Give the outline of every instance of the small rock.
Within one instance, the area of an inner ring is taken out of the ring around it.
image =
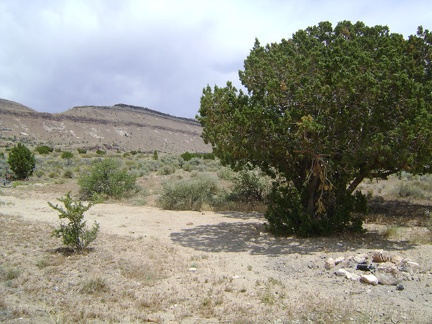
[[[360,276],[354,273],[352,273],[348,272],[346,276],[347,279],[354,281],[358,281],[360,280]]]
[[[341,268],[342,269],[337,269],[339,270],[335,271],[336,276],[342,276],[346,277],[349,275],[347,274],[351,274],[345,269]]]
[[[400,269],[401,271],[409,273],[411,276],[418,272],[419,268],[420,267],[418,263],[407,260],[403,260],[400,264]]]
[[[396,285],[396,290],[402,291],[403,289],[404,291],[404,286],[400,283]]]
[[[367,284],[376,285],[378,284],[378,280],[376,276],[372,274],[367,274],[369,275],[362,275],[360,278],[360,282],[367,283]]]
[[[335,268],[335,260],[331,258],[329,258],[325,261],[324,268],[327,270],[329,270],[333,268],[334,266]]]
[[[358,256],[354,256],[353,260],[357,263],[362,263],[366,262],[366,256],[364,255],[356,255]]]
[[[197,268],[192,267],[187,270],[190,272],[196,272],[197,270]]]
[[[397,255],[393,255],[390,257],[391,259],[390,261],[395,264],[397,265],[401,263],[403,260],[403,258]]]
[[[378,279],[379,283],[383,285],[398,285],[402,280],[402,275],[401,273],[393,263],[385,263],[387,264],[380,265],[377,269],[375,274]]]
[[[375,262],[379,263],[386,262],[391,260],[391,258],[387,253],[382,250],[377,250],[372,253],[372,261]]]
[[[334,260],[335,264],[336,265],[337,265],[343,262],[345,259],[344,257],[339,257]]]

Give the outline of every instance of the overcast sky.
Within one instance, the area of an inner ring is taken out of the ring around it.
[[[238,71],[243,68],[243,62],[253,45],[256,36],[262,44],[278,42],[283,38],[290,38],[296,31],[316,24],[321,21],[331,21],[334,25],[343,20],[362,21],[367,25],[387,25],[391,32],[401,33],[406,37],[416,32],[419,25],[432,30],[432,6],[429,0],[358,1],[304,0],[213,0],[20,0],[0,0],[0,98],[16,101],[40,112],[62,112],[79,105],[111,105],[122,103],[145,107],[181,117],[194,117],[198,112],[202,90],[207,84],[224,86],[228,80],[239,86]]]

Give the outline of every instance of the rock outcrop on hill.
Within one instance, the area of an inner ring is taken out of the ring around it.
[[[150,152],[156,151],[178,154],[186,151],[193,152],[211,152],[211,147],[205,144],[201,137],[202,128],[196,120],[172,116],[146,108],[122,104],[111,106],[79,106],[61,113],[41,113],[18,103],[0,98],[0,145],[13,141],[19,140],[27,143],[42,144],[49,144],[55,147],[59,146],[73,148],[99,148],[105,150],[115,150],[124,151],[139,150],[143,152]]]

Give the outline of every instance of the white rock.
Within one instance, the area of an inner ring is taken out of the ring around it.
[[[360,276],[354,273],[352,273],[348,272],[346,276],[347,279],[354,281],[358,281],[360,280]]]
[[[399,284],[402,280],[402,275],[401,273],[396,266],[392,263],[386,263],[384,264],[379,266],[377,269],[375,274],[378,279],[379,283],[385,285],[395,285]]]
[[[344,257],[339,257],[334,260],[335,261],[335,265],[337,265],[343,262],[345,259]]]
[[[366,256],[361,254],[361,255],[354,256],[353,260],[357,263],[364,263],[366,260]]]
[[[341,268],[342,269],[339,269],[336,271],[335,272],[336,275],[339,276],[347,277],[350,273],[345,269]]]
[[[403,260],[400,264],[400,269],[401,271],[409,273],[411,276],[418,272],[420,267],[420,266],[418,263],[407,260]]]
[[[362,275],[360,278],[360,280],[361,282],[373,285],[377,285],[378,284],[378,280],[376,276],[372,274],[368,274],[366,275]]]
[[[333,268],[334,266],[335,268],[335,260],[331,258],[329,258],[325,261],[324,268],[327,270],[329,270]]]
[[[197,270],[197,268],[192,267],[187,270],[190,272],[196,272]]]

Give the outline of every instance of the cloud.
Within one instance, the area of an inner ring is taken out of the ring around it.
[[[2,82],[0,86],[0,97],[20,102],[39,111],[60,112],[77,105],[111,105],[121,102],[146,107],[179,116],[194,117],[199,108],[199,102],[203,86],[217,84],[223,86],[229,80],[238,85],[238,73],[257,36],[263,44],[289,38],[296,31],[324,20],[336,23],[341,20],[364,21],[367,25],[380,24],[389,25],[391,31],[407,34],[415,33],[417,26],[423,23],[426,28],[432,13],[425,1],[382,1],[377,4],[373,1],[284,1],[280,0],[264,1],[208,1],[188,0],[184,1],[166,0],[155,1],[145,0],[66,0],[44,1],[13,0],[0,2],[0,28],[8,33],[1,33],[0,72]]]

